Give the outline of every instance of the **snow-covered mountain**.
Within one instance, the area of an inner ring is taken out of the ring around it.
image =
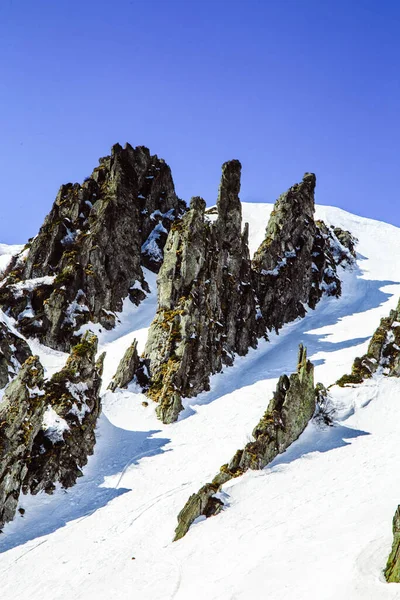
[[[4,527],[0,540],[1,599],[97,599],[183,600],[206,598],[222,600],[265,598],[273,600],[354,600],[382,600],[400,597],[399,585],[386,583],[382,574],[392,545],[391,522],[400,497],[400,482],[396,476],[399,453],[400,380],[378,374],[359,386],[329,389],[335,414],[335,427],[323,427],[312,420],[299,439],[262,471],[249,471],[223,487],[224,511],[212,518],[196,522],[182,540],[172,543],[177,515],[191,493],[195,492],[250,439],[252,430],[265,411],[280,374],[294,372],[299,342],[304,344],[315,367],[315,380],[329,386],[350,369],[355,357],[366,353],[369,341],[381,318],[396,306],[400,293],[400,229],[388,224],[359,217],[336,208],[317,205],[316,218],[350,232],[358,239],[356,266],[340,270],[342,297],[324,297],[305,317],[288,324],[243,357],[237,357],[233,366],[212,377],[210,390],[183,401],[184,409],[177,422],[166,425],[157,420],[153,404],[132,383],[128,390],[106,391],[122,356],[135,337],[142,352],[157,306],[155,274],[145,270],[145,278],[152,291],[138,307],[126,300],[118,326],[106,332],[100,324],[90,326],[99,336],[99,353],[106,351],[103,379],[102,414],[99,419],[95,451],[77,484],[67,491],[58,488],[53,495],[21,495],[18,516]],[[249,246],[252,254],[262,243],[272,204],[243,204],[243,220],[249,223]],[[30,343],[49,375],[62,368],[68,356],[36,342]],[[8,251],[1,246],[1,260]]]

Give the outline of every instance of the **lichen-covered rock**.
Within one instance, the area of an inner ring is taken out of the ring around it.
[[[80,343],[74,346],[64,368],[45,383],[45,394],[44,401],[46,408],[42,425],[35,438],[27,466],[27,471],[23,484],[23,492],[37,493],[42,490],[51,494],[57,482],[66,488],[71,487],[82,473],[81,468],[86,464],[88,456],[92,454],[95,443],[95,428],[101,409],[99,395],[104,353],[96,363],[97,337],[88,331],[83,337]]]
[[[137,350],[137,340],[135,339],[126,351],[120,362],[116,372],[111,382],[108,386],[111,391],[115,391],[118,388],[126,388],[127,386],[133,379],[140,366],[140,361]]]
[[[305,348],[300,345],[298,360],[297,372],[289,376],[283,375],[279,379],[275,393],[265,413],[252,433],[254,440],[250,442],[242,449],[237,451],[229,464],[223,465],[216,477],[212,481],[201,488],[198,493],[191,496],[178,517],[178,525],[175,532],[175,541],[184,536],[195,519],[202,515],[209,516],[215,514],[221,510],[221,501],[215,495],[227,481],[242,474],[249,469],[262,469],[268,464],[279,454],[285,451],[302,433],[315,412],[316,404],[316,392],[314,388],[314,368],[312,363],[308,361]]]
[[[211,223],[205,214],[205,202],[200,198],[193,198],[188,213],[172,226],[165,249],[164,261],[158,276],[158,310],[151,326],[143,358],[148,362],[150,374],[149,396],[158,402],[157,413],[164,423],[175,421],[182,407],[181,396],[192,396],[208,388],[210,375],[221,370],[222,366],[232,364],[234,354],[245,355],[250,346],[255,347],[257,338],[256,308],[247,240],[248,230],[242,231],[241,204],[239,198],[241,164],[234,160],[223,165],[217,208],[217,220]]]
[[[105,328],[112,328],[116,322],[114,312],[122,309],[123,299],[129,295],[133,302],[138,303],[144,298],[147,287],[142,270],[142,265],[157,272],[163,259],[163,249],[171,223],[185,211],[185,205],[176,196],[170,170],[166,163],[143,147],[133,148],[128,144],[123,148],[117,143],[112,149],[111,155],[101,159],[99,165],[82,185],[68,184],[61,187],[52,209],[36,237],[12,263],[0,289],[0,305],[18,320],[17,326],[24,334],[38,337],[46,344],[59,350],[68,350],[73,342],[73,334],[81,325],[89,320],[101,323]]]
[[[149,396],[159,403],[157,414],[166,423],[176,420],[182,408],[181,397],[194,395],[208,389],[210,374],[220,371],[223,365],[232,364],[235,353],[242,355],[257,344],[257,339],[271,329],[278,330],[286,323],[305,314],[306,306],[314,308],[324,293],[338,297],[342,291],[337,266],[353,262],[355,240],[350,234],[314,221],[314,199],[315,175],[307,173],[301,184],[297,184],[278,199],[267,227],[266,237],[251,262],[249,258],[247,224],[242,233],[241,208],[239,198],[241,166],[237,160],[224,164],[217,207],[205,215],[205,202],[200,198],[193,198],[188,213],[172,227],[166,244],[164,261],[158,277],[158,311],[151,326],[144,356],[150,367]]]
[[[283,324],[305,315],[305,307],[308,303],[312,281],[312,253],[316,232],[314,217],[314,194],[316,179],[314,174],[306,173],[301,183],[293,186],[284,194],[276,202],[267,227],[265,239],[255,254],[252,262],[253,270],[257,273],[256,286],[261,311],[268,329],[280,329]]]
[[[342,387],[353,384],[361,384],[365,379],[369,379],[380,368],[383,375],[400,377],[400,300],[396,309],[391,311],[388,317],[382,318],[378,327],[372,337],[369,344],[367,353],[361,357],[357,357],[354,361],[351,374],[342,376],[336,383]]]
[[[32,354],[28,344],[21,336],[11,329],[0,310],[0,389],[2,389],[10,382],[12,378],[16,376],[22,365],[28,358]]]
[[[400,583],[400,506],[398,506],[395,513],[393,520],[393,539],[392,550],[388,559],[387,564],[385,571],[385,577],[387,582],[393,582]]]
[[[27,471],[27,465],[35,438],[42,425],[43,414],[45,410],[44,393],[41,388],[43,383],[43,369],[37,356],[30,356],[25,362],[15,378],[6,388],[0,407],[0,528],[14,517],[22,484]]]
[[[260,308],[266,327],[270,330],[278,330],[286,323],[305,315],[307,305],[314,308],[324,293],[333,296],[341,296],[341,286],[337,271],[337,265],[354,261],[354,246],[356,241],[349,232],[344,232],[338,228],[329,228],[321,221],[315,223],[314,218],[315,207],[314,196],[316,179],[314,174],[306,173],[301,183],[293,186],[277,200],[267,226],[265,239],[255,254],[252,263],[254,277]]]
[[[203,515],[207,517],[215,515],[222,509],[223,503],[215,497],[220,487],[218,484],[211,483],[207,483],[196,493],[191,495],[184,507],[178,515],[178,525],[175,531],[175,536],[174,541],[181,539],[187,532],[192,524],[199,516]]]
[[[316,405],[314,385],[314,368],[311,362],[307,360],[306,351],[301,345],[299,355],[297,373],[288,376],[284,375],[280,377],[274,396],[270,403],[266,412],[253,432],[254,442],[249,442],[244,449],[237,468],[242,471],[253,469],[262,469],[279,454],[285,451],[289,445],[299,437],[314,414]]]

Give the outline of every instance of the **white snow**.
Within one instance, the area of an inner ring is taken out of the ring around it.
[[[53,408],[49,406],[46,410],[43,419],[43,427],[46,432],[46,436],[54,443],[58,442],[63,440],[63,432],[69,429],[67,422],[61,417],[57,414]]]
[[[43,285],[50,285],[54,282],[55,276],[44,276],[30,279],[26,279],[11,286],[14,292],[15,297],[17,298],[23,295],[24,290],[28,291],[32,291],[37,287]]]
[[[11,261],[12,257],[19,253],[23,250],[24,245],[14,245],[0,244],[0,275],[2,275],[5,271]]]
[[[210,480],[235,451],[248,441],[274,390],[279,374],[295,371],[298,343],[304,342],[316,367],[316,379],[328,385],[350,370],[354,357],[363,353],[380,319],[394,307],[400,294],[400,228],[358,217],[336,208],[317,207],[317,218],[351,231],[359,239],[357,266],[341,272],[344,293],[340,299],[326,298],[303,319],[290,324],[246,356],[235,360],[234,366],[211,378],[211,390],[185,402],[185,409],[178,423],[166,426],[155,418],[154,404],[142,405],[146,398],[133,387],[113,393],[105,390],[95,451],[76,486],[66,492],[58,489],[54,495],[21,496],[20,504],[27,512],[6,526],[0,540],[0,572],[2,576],[2,600],[40,599],[46,594],[59,600],[92,599],[189,600],[193,599],[240,600],[263,598],[274,600],[381,600],[400,598],[400,585],[384,583],[382,573],[391,545],[391,521],[400,497],[399,460],[400,380],[378,377],[352,389],[332,388],[332,405],[336,408],[337,426],[322,429],[312,422],[297,442],[263,471],[250,472],[223,487],[224,511],[217,516],[194,524],[185,538],[172,544],[177,515],[191,493]],[[100,336],[100,351],[106,350],[104,390],[129,344],[137,337],[141,352],[156,305],[154,276],[145,275],[153,292],[138,308],[127,302],[116,329],[109,331],[93,328]],[[243,204],[244,219],[250,223],[250,245],[253,253],[262,240],[272,205]]]

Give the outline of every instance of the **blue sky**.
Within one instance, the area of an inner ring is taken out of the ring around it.
[[[399,115],[400,3],[389,0],[297,0],[0,0],[0,200],[1,204],[0,241],[22,243],[37,232],[62,183],[84,180],[115,141],[147,146],[170,164],[178,194],[187,200],[193,195],[202,195],[210,205],[216,199],[221,163],[234,157],[242,160],[242,201],[272,201],[309,170],[317,173],[317,201],[400,225],[400,204],[397,200],[400,128]]]

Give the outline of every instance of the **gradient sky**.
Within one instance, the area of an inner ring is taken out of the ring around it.
[[[115,141],[147,146],[170,164],[178,194],[187,200],[193,195],[202,195],[210,205],[216,198],[222,162],[237,157],[243,164],[241,200],[272,202],[291,185],[301,179],[305,170],[317,173],[317,202],[400,225],[398,192],[400,121],[400,3],[394,0],[33,0],[0,0],[0,242],[22,243],[37,232],[62,183],[84,180]]]

